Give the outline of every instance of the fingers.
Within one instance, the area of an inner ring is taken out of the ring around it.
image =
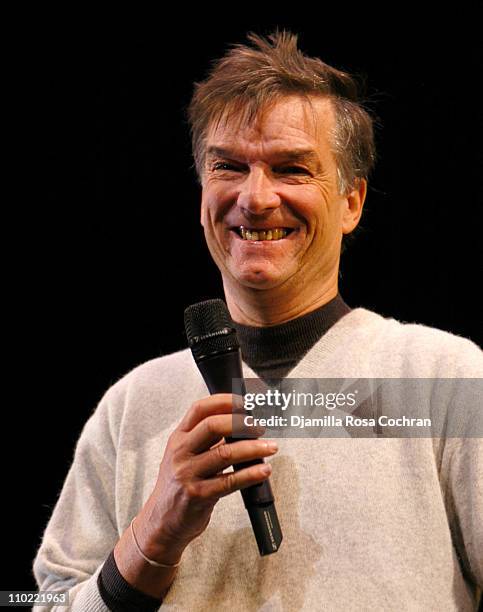
[[[276,443],[272,441],[252,440],[247,440],[233,443],[219,445],[200,455],[193,457],[191,461],[191,467],[198,477],[205,478],[218,474],[225,469],[235,464],[271,456],[277,452],[278,448]]]
[[[238,490],[246,488],[264,481],[270,476],[272,469],[270,464],[262,463],[235,472],[231,472],[219,475],[207,480],[201,481],[198,484],[200,497],[207,498],[218,498],[226,496]]]
[[[233,414],[218,414],[207,417],[195,426],[194,429],[187,434],[185,442],[185,449],[189,452],[195,454],[201,453],[209,449],[215,444],[220,441],[226,436],[230,436],[233,428],[232,424]]]
[[[202,453],[224,438],[230,438],[235,430],[237,437],[242,437],[254,439],[263,435],[265,429],[254,427],[246,427],[243,423],[243,415],[235,414],[219,414],[209,416],[195,426],[193,430],[186,434],[185,444],[185,448],[189,453],[198,454]]]
[[[255,439],[264,433],[263,428],[248,427],[247,439],[226,443],[234,431],[238,434],[242,429],[237,423],[243,423],[244,411],[239,413],[238,406],[242,405],[242,397],[231,394],[217,394],[195,402],[187,412],[177,427],[170,435],[160,467],[154,495],[155,503],[159,509],[158,516],[162,516],[166,531],[171,539],[189,542],[206,528],[214,505],[218,499],[238,490],[263,482],[269,477],[272,467],[259,461],[274,454],[277,450],[266,441]],[[236,472],[222,473],[226,468],[233,465],[237,467]]]
[[[209,416],[214,415],[232,413],[234,394],[223,393],[225,394],[216,394],[202,399],[194,403],[185,415],[178,426],[179,431],[189,432],[199,423]]]

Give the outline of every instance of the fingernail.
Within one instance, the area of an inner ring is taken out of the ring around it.
[[[272,470],[271,465],[269,464],[265,464],[261,469],[262,473],[265,474],[270,474]]]
[[[278,450],[278,446],[276,442],[272,441],[267,441],[267,446],[270,451],[274,452]]]

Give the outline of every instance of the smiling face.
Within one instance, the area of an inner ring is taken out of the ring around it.
[[[226,292],[234,294],[245,289],[266,290],[282,289],[287,297],[311,293],[315,296],[321,285],[335,282],[335,296],[342,234],[353,230],[359,219],[365,194],[365,183],[349,197],[340,195],[337,186],[337,168],[331,145],[331,133],[336,123],[331,102],[326,98],[312,98],[312,107],[300,97],[292,96],[282,99],[264,113],[255,124],[238,128],[236,121],[229,119],[208,132],[202,197],[201,220],[209,250],[222,275]],[[359,206],[353,199],[359,197]]]

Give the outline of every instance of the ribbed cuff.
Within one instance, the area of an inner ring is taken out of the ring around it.
[[[98,586],[100,594],[104,602],[112,612],[156,612],[162,604],[162,600],[157,599],[139,591],[130,585],[124,578],[119,571],[114,556],[113,550],[105,562],[101,571],[98,577]]]

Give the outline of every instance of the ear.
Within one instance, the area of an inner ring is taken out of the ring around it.
[[[352,232],[358,224],[362,214],[364,202],[366,197],[367,189],[367,181],[364,179],[358,179],[353,191],[350,192],[345,199],[345,205],[342,217],[342,230],[343,234],[348,234]]]

